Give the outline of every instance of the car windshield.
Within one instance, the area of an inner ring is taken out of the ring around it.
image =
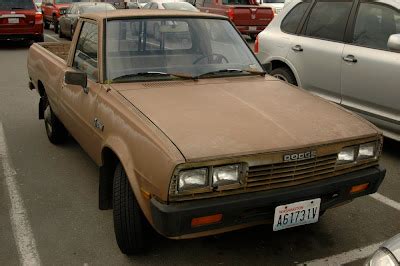
[[[193,11],[198,11],[194,6],[186,2],[168,2],[166,3],[162,3],[162,6],[166,9],[176,10]]]
[[[188,77],[195,77],[199,78],[214,77],[225,75],[246,75],[263,73],[262,67],[232,24],[226,20],[198,18],[158,18],[151,19],[114,20],[108,21],[106,40],[106,64],[107,80],[113,82],[125,82],[135,80],[154,80],[155,78],[170,79]]]
[[[56,0],[55,3],[58,4],[68,3],[77,2],[83,2],[80,0]]]
[[[0,10],[17,10],[21,9],[22,10],[35,9],[35,7],[32,0],[17,0],[19,1],[13,0],[0,0]]]
[[[96,3],[98,4],[89,5],[85,5],[80,8],[80,13],[94,13],[103,11],[108,10],[114,10],[116,9],[113,5],[109,4],[102,4]]]
[[[224,0],[221,2],[225,5],[251,5],[250,1],[248,0]]]

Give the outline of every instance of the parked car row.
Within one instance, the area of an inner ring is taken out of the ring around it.
[[[400,18],[400,1],[388,0],[373,1],[365,0],[334,0],[330,1],[320,0],[293,0],[282,12],[258,37],[254,48],[258,58],[271,75],[332,101],[360,114],[380,127],[386,136],[400,141]]]

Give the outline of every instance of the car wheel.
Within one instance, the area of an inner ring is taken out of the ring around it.
[[[297,83],[294,75],[291,70],[287,67],[278,67],[280,68],[273,69],[270,73],[270,75],[275,77],[276,78],[291,84],[296,85],[297,85]]]
[[[50,142],[57,145],[62,143],[66,140],[68,136],[68,132],[65,128],[61,122],[53,112],[49,104],[48,103],[44,112],[44,121],[47,135]]]
[[[74,30],[72,25],[70,31],[70,39],[72,40],[74,34]]]
[[[121,252],[128,255],[141,253],[145,250],[146,228],[147,221],[139,206],[131,187],[125,171],[119,162],[114,174],[113,189],[113,207],[114,229],[117,242]]]
[[[44,35],[43,34],[36,37],[35,38],[33,41],[36,42],[44,42]]]
[[[56,17],[54,15],[53,20],[54,32],[57,34],[59,30],[59,24]]]
[[[44,29],[49,29],[50,28],[50,24],[45,18],[44,20]]]
[[[257,34],[251,34],[249,35],[252,41],[255,41],[257,37]]]
[[[65,36],[62,31],[61,26],[60,24],[59,33],[59,38],[64,38]]]

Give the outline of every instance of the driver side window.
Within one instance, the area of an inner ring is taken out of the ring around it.
[[[79,38],[75,52],[74,60],[73,64],[73,68],[87,73],[88,78],[97,81],[98,79],[98,32],[97,25],[93,23],[88,22],[84,22]]]

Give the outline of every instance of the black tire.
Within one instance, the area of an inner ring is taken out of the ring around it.
[[[129,255],[142,253],[145,251],[148,228],[147,221],[138,204],[122,165],[119,163],[114,173],[113,190],[113,207],[114,229],[117,243],[122,253]]]
[[[44,21],[44,29],[49,29],[50,27],[50,22],[48,22],[45,18]]]
[[[59,31],[59,23],[56,17],[54,15],[53,20],[54,32],[57,34]]]
[[[275,69],[273,69],[270,73],[270,75],[275,77],[286,82],[297,86],[296,78],[295,77],[292,71],[287,67],[279,67]]]
[[[70,32],[70,38],[72,41],[74,33],[74,29],[72,25],[71,27]]]
[[[62,31],[61,27],[60,25],[59,31],[58,35],[59,33],[59,38],[64,38],[65,36]]]
[[[44,111],[44,120],[47,136],[50,142],[56,145],[65,142],[68,137],[68,132],[64,126],[61,122],[53,112],[49,104],[48,103]]]
[[[254,41],[256,40],[257,36],[257,34],[251,34],[249,35],[251,40]]]
[[[41,35],[37,37],[34,39],[34,42],[44,42],[44,35]]]

